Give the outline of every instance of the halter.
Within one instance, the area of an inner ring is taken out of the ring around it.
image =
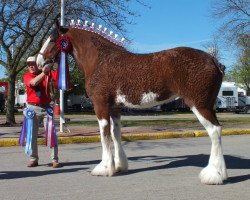
[[[57,47],[57,50],[55,56],[51,57],[46,59],[42,67],[48,66],[52,66],[53,64],[57,62],[56,59],[58,55],[59,51]],[[51,41],[48,42],[51,43],[55,43],[55,44],[52,48],[52,51],[55,47],[56,48],[56,41],[55,40],[51,40]],[[41,52],[37,53],[43,56],[44,59],[45,54]]]

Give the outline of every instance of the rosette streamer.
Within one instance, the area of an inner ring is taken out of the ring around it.
[[[22,129],[23,133],[27,132],[26,133],[26,143],[25,152],[28,156],[29,155],[31,154],[32,142],[33,123],[33,119],[35,115],[35,113],[33,109],[29,108],[28,108],[25,113],[25,118]],[[24,144],[24,138],[22,138],[23,142],[22,144]],[[22,135],[22,132],[21,133]]]
[[[51,148],[52,147],[54,147],[58,145],[58,143],[57,138],[55,125],[53,115],[53,108],[49,106],[46,109],[47,113],[47,117],[46,132],[46,145]]]
[[[68,54],[71,48],[71,45],[69,37],[65,36],[60,36],[57,38],[56,45],[60,52],[58,69],[57,80],[57,87],[62,90],[67,90],[71,87],[70,86],[69,67],[67,57],[67,52]]]
[[[33,123],[33,119],[35,115],[35,111],[34,110],[30,108],[26,108],[24,111],[24,119],[21,131],[19,138],[19,142],[20,146],[25,146],[25,140],[26,142],[25,153],[29,155],[31,154],[32,146],[32,141]],[[53,108],[49,106],[46,109],[47,115],[46,134],[45,136],[46,140],[46,146],[51,147],[49,148],[53,147],[58,146],[58,142],[56,133],[56,129],[53,116]]]
[[[19,138],[19,145],[23,147],[25,146],[25,142],[27,130],[27,125],[26,127],[27,123],[27,120],[25,115],[24,114],[24,118],[21,131]],[[27,109],[25,107],[24,112],[25,114]]]

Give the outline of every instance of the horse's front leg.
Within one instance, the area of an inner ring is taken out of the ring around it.
[[[113,140],[115,153],[114,162],[115,160],[115,168],[116,172],[126,172],[128,169],[128,162],[127,157],[122,147],[121,140],[121,128],[120,115],[119,111],[115,112],[112,112],[111,115],[111,135]]]
[[[95,111],[97,116],[100,129],[101,142],[102,146],[102,161],[93,169],[91,173],[92,175],[101,176],[112,176],[115,172],[115,167],[114,160],[111,149],[111,143],[110,124],[110,117],[108,109],[103,109],[103,107],[99,107],[98,105],[97,109],[95,106]]]

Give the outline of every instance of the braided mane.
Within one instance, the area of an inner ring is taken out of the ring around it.
[[[113,31],[110,31],[108,35],[107,31],[108,33],[107,28],[102,28],[101,24],[100,26],[99,24],[98,28],[95,28],[94,23],[93,23],[90,25],[87,20],[85,20],[83,25],[82,23],[81,25],[80,20],[77,20],[77,23],[75,24],[74,20],[71,20],[70,27],[67,28],[78,29],[91,33],[89,34],[93,35],[92,38],[95,38],[102,41],[103,43],[108,44],[113,44],[120,49],[125,50],[127,49],[123,47],[123,44],[125,40],[125,38],[120,38],[122,39],[118,40],[118,34],[113,34]]]
[[[113,42],[103,35],[99,34],[96,32],[89,31],[84,29],[73,28],[69,27],[69,28],[78,30],[82,32],[86,32],[85,33],[90,35],[93,41],[93,43],[95,43],[99,41],[100,43],[105,45],[107,46],[111,46],[124,51],[128,51],[127,50],[126,48],[122,46],[117,44],[118,43]]]

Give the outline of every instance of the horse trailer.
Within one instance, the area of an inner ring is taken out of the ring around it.
[[[221,111],[235,111],[238,106],[238,88],[235,84],[234,82],[222,82],[222,84],[217,97],[216,104],[216,110]]]

